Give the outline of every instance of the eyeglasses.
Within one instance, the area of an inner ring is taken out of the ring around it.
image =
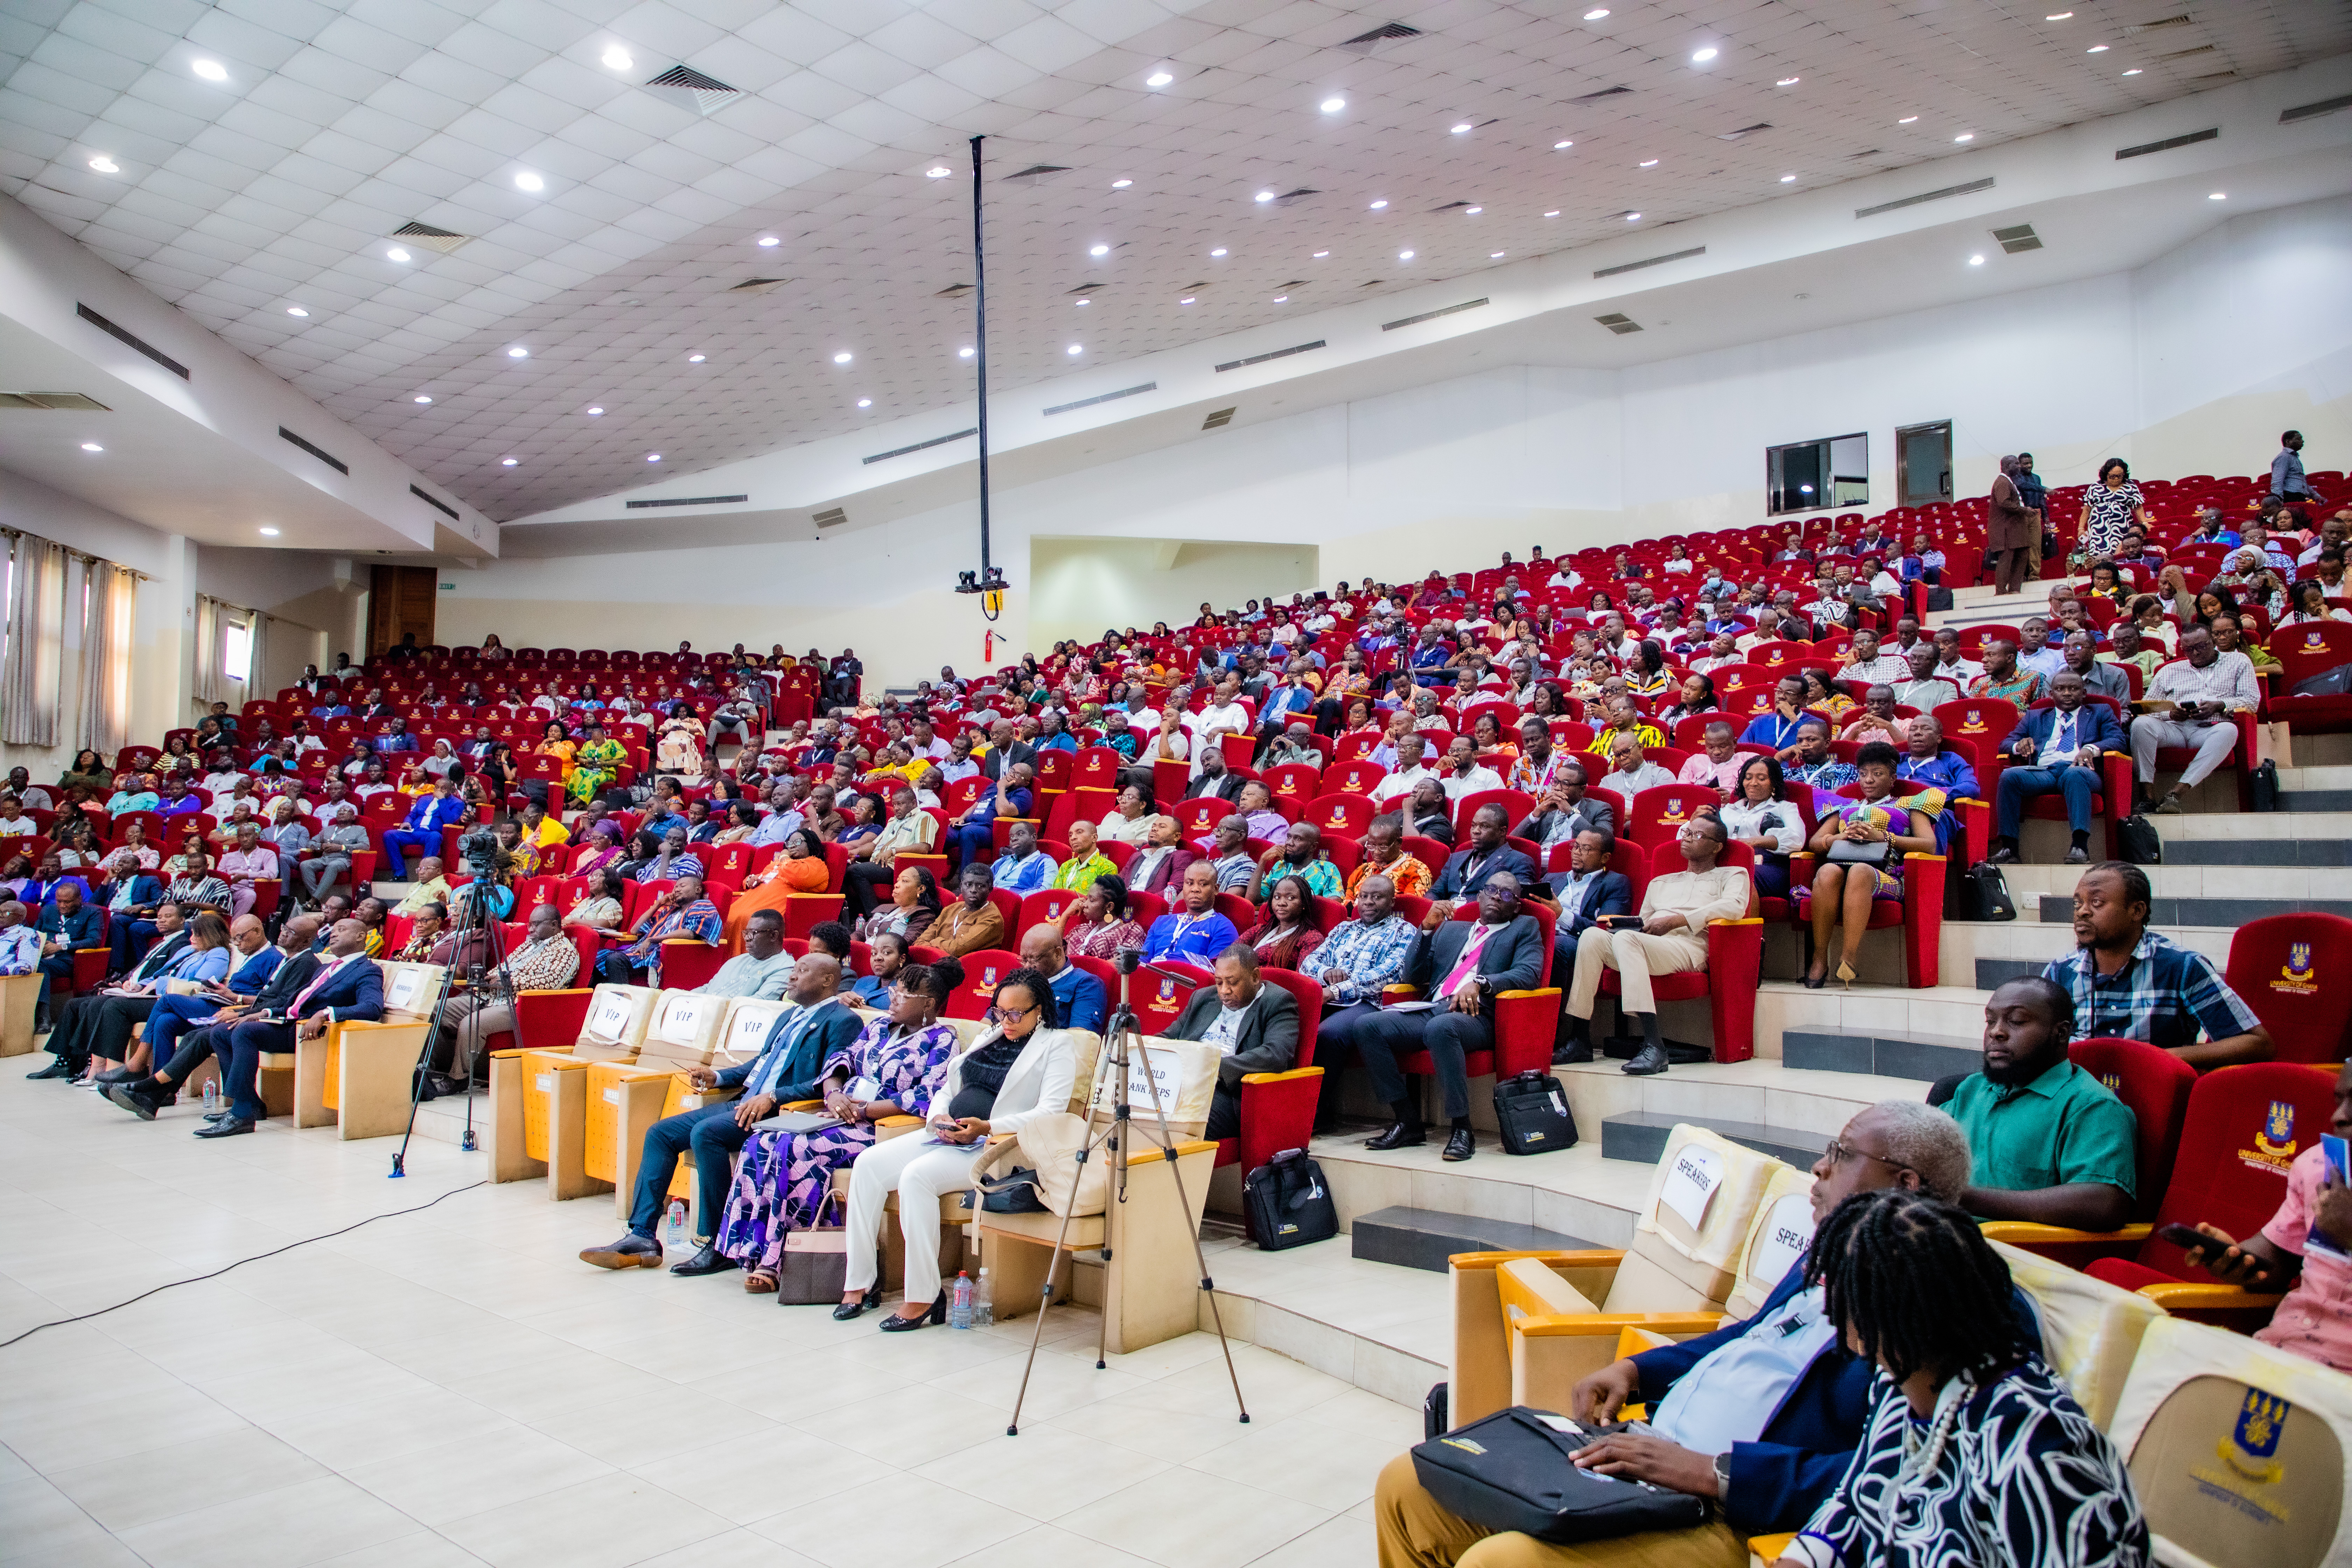
[[[1829,1163],[1833,1167],[1851,1158],[1873,1159],[1895,1170],[1907,1171],[1914,1169],[1906,1164],[1843,1143],[1841,1140],[1832,1139],[1826,1146],[1825,1156]]]
[[[992,1005],[986,1016],[985,1022],[1001,1026],[1013,1024],[1038,1009],[1034,1004],[1030,1008],[1010,1009]]]

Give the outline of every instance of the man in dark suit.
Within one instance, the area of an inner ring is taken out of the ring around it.
[[[1443,1159],[1466,1161],[1475,1151],[1468,1113],[1467,1053],[1493,1049],[1493,999],[1502,992],[1535,988],[1542,973],[1542,932],[1537,918],[1521,910],[1522,879],[1507,868],[1486,872],[1477,892],[1478,916],[1475,921],[1449,921],[1423,944],[1407,979],[1423,989],[1431,1006],[1420,1012],[1385,1008],[1351,1032],[1377,1096],[1391,1107],[1395,1121],[1366,1145],[1382,1151],[1426,1142],[1420,1105],[1409,1089],[1398,1058],[1425,1049],[1434,1064],[1451,1131]]]
[[[1531,840],[1549,851],[1551,846],[1589,830],[1598,830],[1615,838],[1614,805],[1608,796],[1590,794],[1588,771],[1582,763],[1563,758],[1554,770],[1551,782],[1537,798],[1534,809],[1512,831],[1513,836]]]
[[[1005,768],[1015,763],[1029,763],[1034,771],[1035,750],[1031,744],[1017,739],[1015,724],[1012,719],[1000,719],[992,726],[989,749],[978,758],[982,775],[992,781],[1001,780]]]
[[[1182,799],[1205,797],[1234,802],[1248,781],[1228,769],[1221,746],[1212,745],[1202,753],[1200,772],[1187,785]]]
[[[862,1026],[854,1010],[836,1004],[842,968],[832,955],[813,949],[795,963],[785,993],[795,1008],[780,1015],[757,1057],[722,1071],[698,1066],[688,1072],[688,1082],[697,1091],[741,1089],[740,1099],[716,1101],[656,1121],[645,1131],[628,1234],[613,1245],[582,1250],[581,1260],[606,1268],[658,1268],[664,1253],[656,1233],[680,1153],[692,1150],[697,1174],[698,1249],[693,1258],[672,1267],[673,1274],[693,1277],[736,1269],[735,1262],[719,1253],[714,1243],[732,1180],[731,1157],[749,1139],[751,1128],[788,1101],[819,1098],[819,1079],[825,1060],[855,1040]]]
[[[1996,864],[2017,861],[2019,827],[2028,801],[2051,793],[2063,794],[2072,837],[2066,864],[2086,864],[2093,801],[2102,788],[2101,763],[2105,753],[2127,751],[2128,743],[2112,711],[2103,703],[2088,703],[2082,676],[2066,668],[2051,680],[2052,708],[2028,710],[2000,750],[2006,761],[1996,789],[1996,846],[1987,858]],[[2108,802],[2109,809],[2120,809],[2125,803]]]
[[[1298,1005],[1287,990],[1265,984],[1256,951],[1238,941],[1220,953],[1214,963],[1215,985],[1197,988],[1166,1037],[1217,1045],[1223,1055],[1204,1134],[1210,1141],[1238,1137],[1241,1081],[1244,1074],[1288,1071],[1296,1061],[1299,1035]]]
[[[215,1030],[212,1048],[223,1060],[222,1079],[229,1108],[220,1121],[194,1133],[200,1138],[221,1138],[250,1133],[268,1112],[257,1088],[258,1059],[262,1054],[290,1052],[299,1041],[319,1038],[333,1022],[380,1020],[383,1010],[383,972],[364,951],[370,929],[356,918],[347,917],[333,926],[325,952],[309,982],[277,1014],[256,1014],[228,1026],[225,1038]]]
[[[159,938],[140,963],[115,986],[74,996],[55,1011],[52,1029],[44,1047],[54,1056],[51,1064],[26,1075],[29,1079],[77,1078],[89,1060],[89,1043],[95,1032],[99,1017],[108,1004],[128,994],[144,996],[160,987],[160,980],[188,947],[191,940],[177,906],[167,901],[159,904],[152,914]]]
[[[1614,837],[1591,828],[1578,834],[1571,847],[1569,871],[1549,874],[1547,880],[1560,909],[1554,934],[1555,964],[1560,968],[1572,967],[1579,938],[1608,917],[1629,914],[1633,910],[1631,879],[1609,868]],[[1563,1037],[1555,1046],[1554,1063],[1567,1061],[1573,1044]]]
[[[1512,874],[1519,889],[1542,887],[1538,868],[1526,854],[1507,844],[1508,815],[1501,805],[1490,803],[1475,810],[1469,826],[1469,846],[1452,854],[1427,891],[1432,906],[1422,925],[1424,931],[1437,931],[1447,921],[1460,900],[1477,898],[1488,877],[1500,870]]]
[[[36,1005],[40,1019],[48,1015],[50,993],[53,982],[72,980],[75,951],[99,945],[103,922],[97,906],[83,900],[80,883],[67,880],[57,887],[53,900],[44,906],[31,923],[41,939],[41,954],[37,966],[42,976]]]
[[[180,1089],[197,1067],[226,1047],[230,1028],[249,1016],[281,1014],[309,985],[322,960],[309,949],[321,921],[319,915],[305,913],[291,916],[281,925],[277,945],[285,956],[248,1005],[225,1007],[181,1037],[172,1058],[143,1079],[108,1085],[104,1092],[116,1105],[145,1120],[153,1120],[157,1111],[173,1102]],[[229,1113],[226,1105],[208,1119],[216,1121]]]

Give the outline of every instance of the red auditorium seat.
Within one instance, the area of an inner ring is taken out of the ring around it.
[[[1706,970],[1653,976],[1654,994],[1660,1002],[1706,998],[1709,1001],[1716,1061],[1743,1061],[1754,1056],[1754,1016],[1760,974],[1762,919],[1753,913],[1739,920],[1711,922],[1707,930],[1708,966]],[[1646,862],[1634,858],[1633,909],[1639,910],[1651,877],[1682,870],[1685,867],[1677,844],[1670,842],[1656,847]],[[1727,846],[1721,863],[1746,867],[1753,878],[1753,850],[1735,841]],[[1605,970],[1601,980],[1601,994],[1619,997],[1622,991],[1615,971]],[[1751,892],[1750,910],[1757,909],[1756,896]]]
[[[2278,1061],[2336,1064],[2352,1054],[2352,919],[2323,912],[2299,912],[2257,919],[2239,927],[2232,937],[2225,974],[2226,983],[2252,1010],[2273,1039]]]

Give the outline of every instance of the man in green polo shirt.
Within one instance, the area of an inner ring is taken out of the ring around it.
[[[1958,1201],[1968,1212],[1988,1219],[2022,1220],[2089,1231],[2113,1231],[2129,1221],[2136,1178],[2134,1114],[2099,1079],[2071,1063],[2066,1050],[2073,1026],[2073,1002],[2063,988],[2039,975],[2011,980],[1996,991],[1986,1005],[1982,1070],[1963,1079],[1944,1107],[1966,1131],[1974,1161],[1973,1183]]]

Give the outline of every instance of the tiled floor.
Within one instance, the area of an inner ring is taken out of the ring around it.
[[[1214,1338],[1197,1334],[1093,1368],[1094,1317],[1056,1310],[1018,1438],[1003,1435],[1032,1321],[964,1335],[932,1328],[905,1338],[744,1295],[734,1280],[592,1271],[572,1254],[618,1232],[603,1201],[550,1205],[535,1184],[460,1190],[426,1212],[383,1221],[0,1350],[0,1564],[384,1568],[769,1564],[909,1568],[988,1560],[1037,1568],[1364,1565],[1373,1553],[1368,1500],[1380,1465],[1419,1436],[1419,1414],[1269,1351],[1237,1343],[1234,1354],[1254,1421],[1238,1425]],[[386,1181],[391,1145],[270,1126],[218,1146],[192,1140],[193,1110],[142,1124],[83,1091],[21,1078],[40,1058],[0,1062],[0,1338],[460,1187],[478,1174],[482,1157],[418,1140],[404,1182]]]

